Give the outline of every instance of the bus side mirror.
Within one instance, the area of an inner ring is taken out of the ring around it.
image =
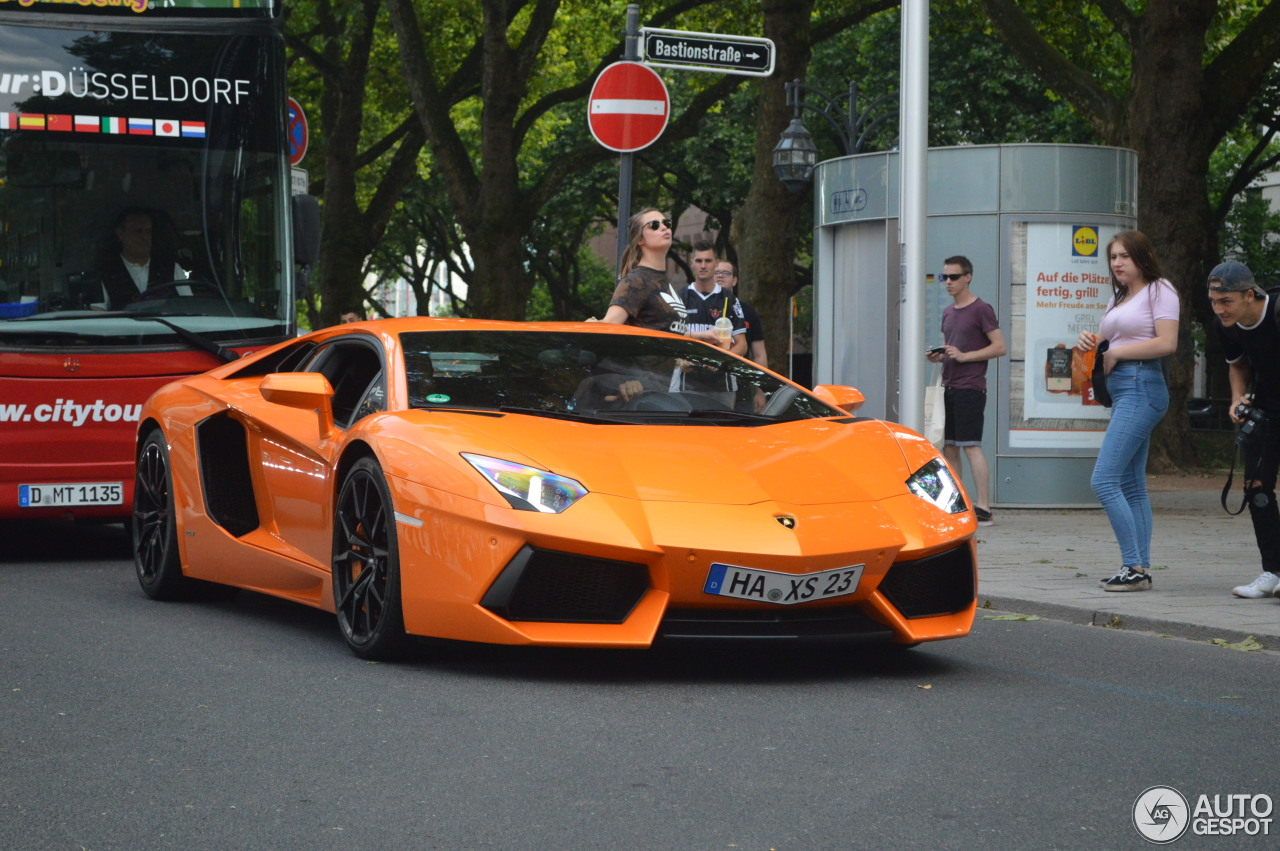
[[[314,266],[318,258],[320,246],[320,215],[317,197],[309,195],[292,195],[292,212],[294,255],[294,262],[298,265],[306,267]]]

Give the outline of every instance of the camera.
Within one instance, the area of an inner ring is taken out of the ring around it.
[[[1236,443],[1242,447],[1250,446],[1261,438],[1266,426],[1266,418],[1263,412],[1245,403],[1237,404],[1233,412],[1235,417],[1243,421],[1236,436]]]

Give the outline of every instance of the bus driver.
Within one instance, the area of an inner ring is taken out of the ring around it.
[[[118,250],[108,252],[102,264],[102,283],[104,303],[92,305],[100,309],[119,310],[129,303],[138,300],[150,286],[186,280],[188,275],[172,256],[152,255],[154,219],[152,211],[139,207],[130,207],[121,212],[115,221],[114,234]]]

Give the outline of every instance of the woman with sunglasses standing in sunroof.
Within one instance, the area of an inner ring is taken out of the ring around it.
[[[622,259],[619,281],[602,321],[618,324],[626,324],[688,336],[717,345],[723,345],[714,331],[688,332],[686,322],[686,309],[682,298],[667,276],[666,261],[673,240],[672,221],[655,208],[648,208],[633,215],[628,222],[628,243]]]

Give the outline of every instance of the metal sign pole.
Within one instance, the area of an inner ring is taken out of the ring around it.
[[[625,251],[632,200],[633,156],[631,152],[620,153],[619,168],[619,190],[618,195],[616,272],[620,272],[623,255]],[[624,61],[639,61],[638,41],[640,33],[639,26],[640,9],[638,4],[629,4],[627,8]]]

